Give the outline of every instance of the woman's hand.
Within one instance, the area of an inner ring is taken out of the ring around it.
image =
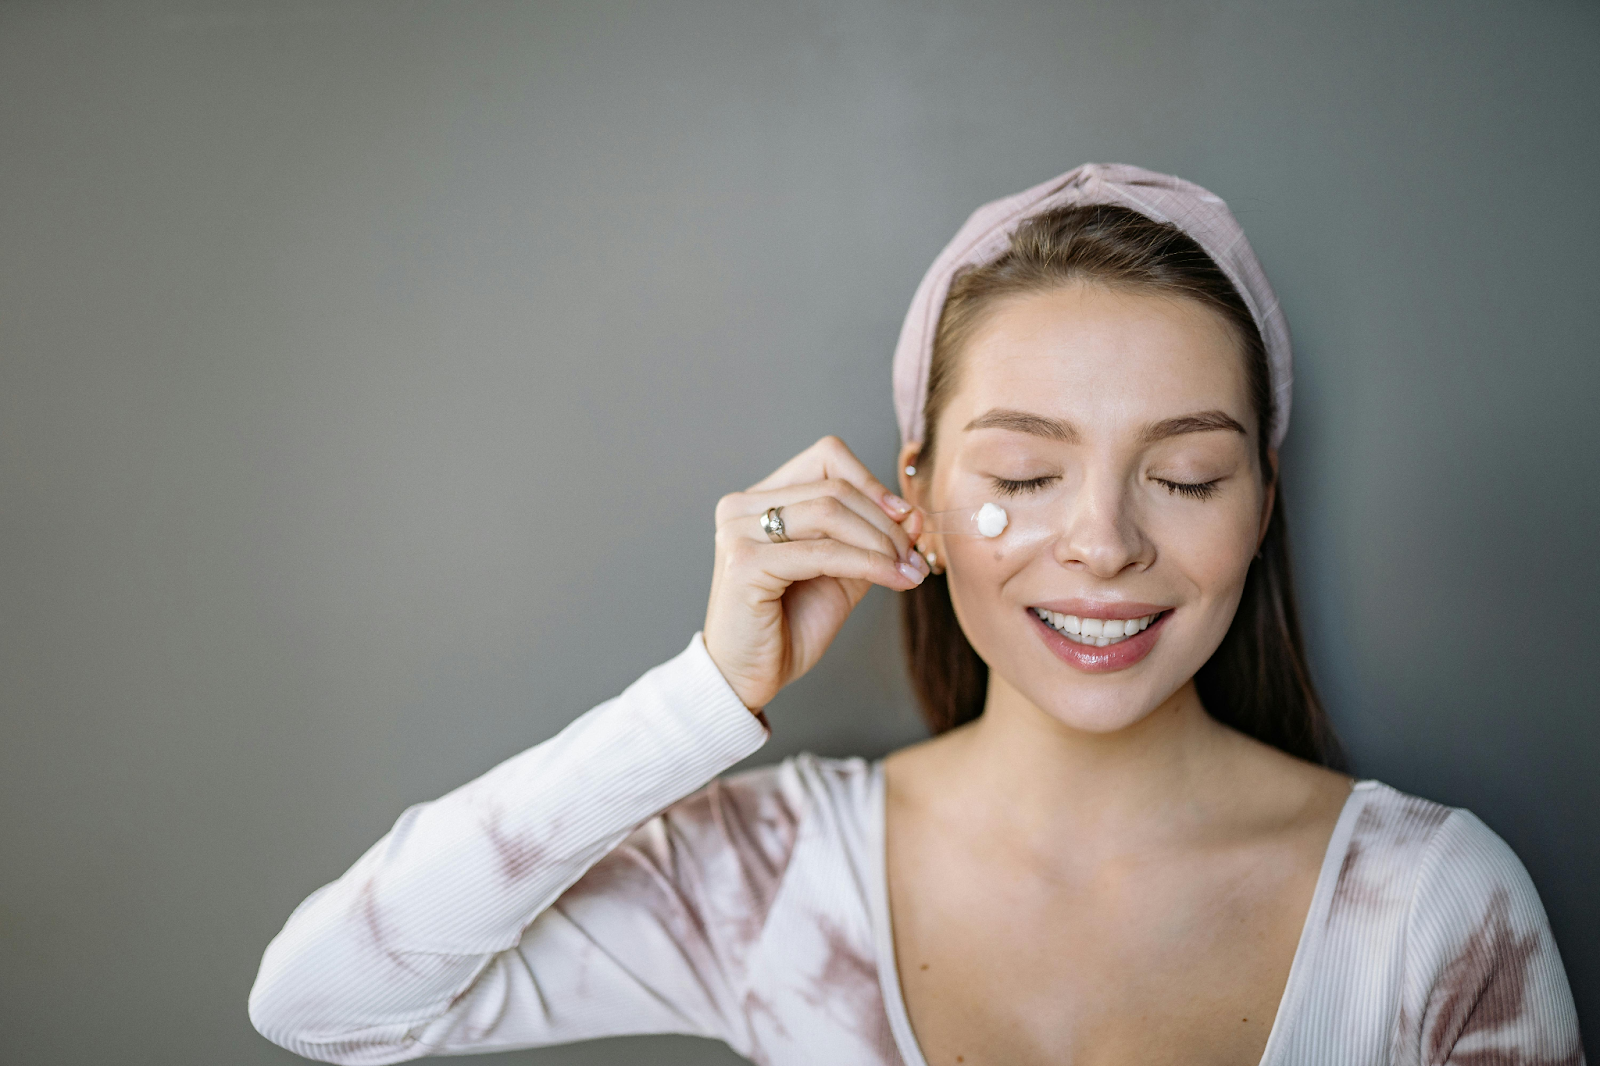
[[[920,530],[921,516],[877,480],[838,437],[828,435],[746,491],[725,496],[717,503],[715,566],[704,629],[704,642],[715,664],[743,702],[752,709],[762,709],[783,686],[801,676],[817,662],[872,583],[903,591],[921,584],[929,569],[912,545]],[[762,517],[769,508],[780,507],[788,543],[773,543],[762,528]]]

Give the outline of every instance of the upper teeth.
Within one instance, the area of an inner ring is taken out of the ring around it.
[[[1132,619],[1106,619],[1074,616],[1037,608],[1030,608],[1036,616],[1075,642],[1102,647],[1125,640],[1146,628],[1158,617],[1159,613]]]

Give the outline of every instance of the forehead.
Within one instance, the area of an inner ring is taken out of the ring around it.
[[[1055,289],[1007,298],[990,309],[962,350],[957,385],[942,417],[964,421],[992,407],[1012,408],[1067,419],[1093,432],[1135,431],[1150,422],[1207,409],[1225,410],[1247,427],[1253,424],[1244,362],[1235,332],[1221,314],[1192,299],[1111,288],[1093,283],[1075,283]]]

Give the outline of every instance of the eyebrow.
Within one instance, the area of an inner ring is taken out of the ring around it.
[[[1076,443],[1081,439],[1078,430],[1069,421],[1012,409],[995,408],[977,417],[965,426],[964,430],[987,429],[1004,429],[1065,443]],[[1172,437],[1189,433],[1225,430],[1248,436],[1247,431],[1238,421],[1223,411],[1214,409],[1162,420],[1146,426],[1140,434],[1140,443],[1149,444]]]
[[[1017,410],[996,408],[976,417],[964,427],[967,431],[990,428],[1010,430],[1066,443],[1076,443],[1079,439],[1078,431],[1070,422]]]
[[[1233,431],[1243,436],[1248,436],[1247,431],[1237,420],[1219,409],[1201,412],[1163,420],[1147,426],[1140,435],[1141,442],[1147,444],[1183,434],[1221,430]]]

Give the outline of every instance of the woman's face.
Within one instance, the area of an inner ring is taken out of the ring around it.
[[[1186,684],[1216,649],[1231,623],[1272,503],[1257,457],[1256,427],[1240,347],[1225,318],[1196,301],[1076,283],[1055,290],[1009,298],[992,308],[961,354],[956,388],[938,420],[934,469],[912,489],[927,512],[995,502],[1007,509],[1012,524],[997,538],[930,534],[923,539],[945,566],[955,611],[966,636],[1001,683],[1066,725],[1094,732],[1112,732],[1142,719]]]

